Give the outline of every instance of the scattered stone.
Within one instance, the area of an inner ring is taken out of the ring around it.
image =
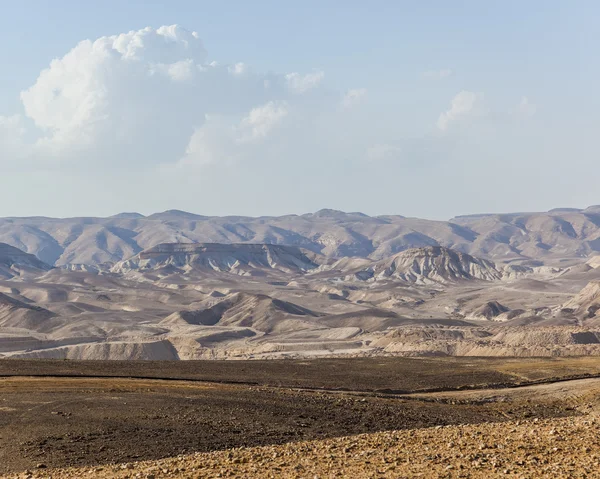
[[[300,477],[307,478],[344,477],[364,478],[431,477],[486,479],[501,477],[543,478],[572,477],[600,478],[600,424],[593,415],[577,417],[539,419],[536,423],[536,433],[532,435],[531,422],[488,423],[376,433],[318,441],[291,443],[283,445],[235,449],[179,456],[163,460],[124,464],[110,468],[82,469],[49,470],[45,473],[26,471],[18,479],[42,479],[50,476],[54,479],[67,479],[85,476],[101,479],[132,479],[234,477],[253,479],[272,478],[292,479]],[[565,438],[565,446],[560,450],[554,446],[558,432]]]

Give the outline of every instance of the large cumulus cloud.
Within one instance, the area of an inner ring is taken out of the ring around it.
[[[51,165],[68,163],[70,167],[91,167],[136,168],[156,165],[209,164],[229,160],[265,141],[293,111],[297,120],[308,113],[314,118],[334,112],[343,99],[322,89],[323,72],[264,74],[253,72],[246,64],[223,65],[207,59],[207,54],[198,34],[175,25],[140,30],[81,42],[65,55],[52,61],[48,68],[42,71],[34,84],[21,93],[24,116],[0,116],[0,139],[9,138],[2,147],[2,157],[14,156],[17,151],[31,160]],[[32,124],[28,144],[22,144],[24,118]]]

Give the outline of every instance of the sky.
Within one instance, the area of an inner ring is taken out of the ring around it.
[[[277,215],[312,212],[322,208],[445,219],[462,214],[546,210],[557,207],[583,207],[600,203],[599,73],[600,3],[595,1],[473,1],[329,0],[294,2],[266,1],[137,0],[84,2],[72,0],[0,0],[0,177],[4,180],[0,216],[103,216],[132,211],[148,214],[173,208],[206,215]]]

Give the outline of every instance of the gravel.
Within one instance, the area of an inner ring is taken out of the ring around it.
[[[444,478],[487,478],[494,477],[543,478],[600,478],[600,418],[596,412],[576,417],[447,426],[368,434],[339,438],[271,446],[233,449],[222,451],[179,456],[163,460],[75,469],[35,470],[5,477],[58,479],[86,477],[103,478],[212,478],[221,477],[254,478],[293,478],[320,479],[338,477],[369,478],[437,477]]]

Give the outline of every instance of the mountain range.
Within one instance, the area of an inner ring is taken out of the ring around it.
[[[0,356],[79,359],[137,359],[262,358],[383,355],[470,355],[523,356],[600,355],[600,218],[599,207],[582,210],[553,210],[549,212],[458,217],[446,222],[391,216],[373,216],[329,210],[298,216],[250,218],[244,217],[204,217],[174,210],[146,217],[131,212],[108,218],[8,218],[0,220]]]
[[[455,217],[447,221],[437,221],[393,215],[372,216],[326,209],[314,213],[273,217],[203,216],[176,210],[167,211],[146,216],[136,213],[124,213],[105,218],[87,217],[61,219],[38,217],[0,219],[0,241],[32,254],[45,263],[58,266],[112,264],[128,259],[142,251],[162,243],[247,243],[297,246],[330,258],[359,257],[379,260],[413,247],[442,246],[477,257],[504,263],[524,264],[529,266],[573,264],[586,257],[600,254],[600,205],[583,209],[562,208],[540,213],[485,214]]]

